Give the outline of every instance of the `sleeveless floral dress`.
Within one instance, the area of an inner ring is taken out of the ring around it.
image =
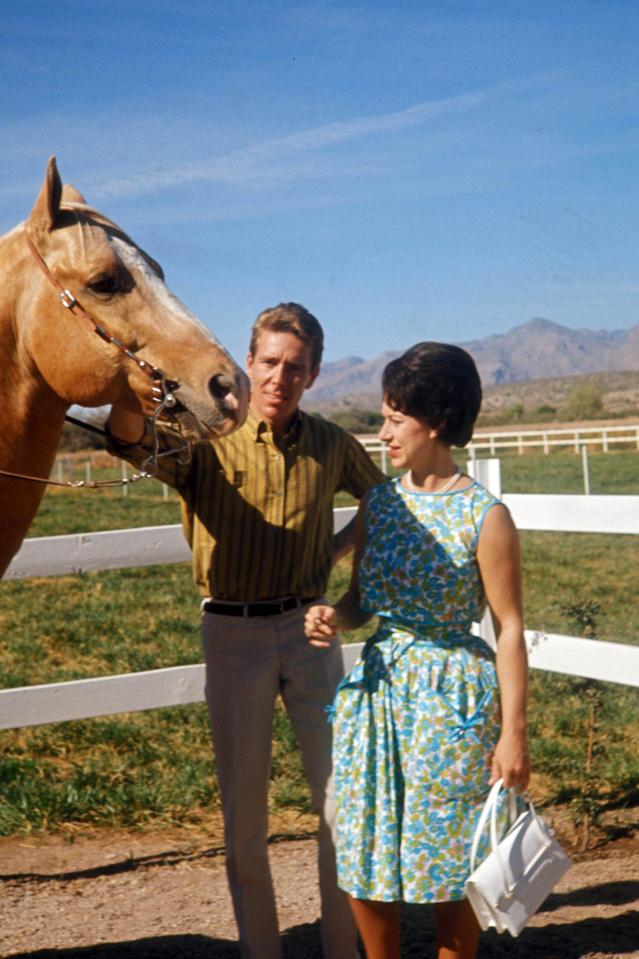
[[[336,835],[339,886],[357,899],[430,903],[463,899],[474,827],[488,792],[490,758],[499,734],[498,690],[492,649],[470,632],[471,623],[479,621],[486,605],[476,560],[476,547],[483,519],[497,500],[477,482],[448,493],[409,493],[394,479],[370,490],[365,515],[367,541],[360,567],[361,607],[380,616],[380,628],[367,642],[359,662],[338,687],[333,707],[333,786],[337,810]]]

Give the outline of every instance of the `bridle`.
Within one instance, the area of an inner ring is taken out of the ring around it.
[[[131,350],[118,338],[107,331],[91,317],[86,312],[71,291],[63,287],[51,272],[44,259],[27,233],[26,238],[29,249],[46,278],[57,291],[61,304],[74,315],[78,317],[104,341],[113,345],[122,352],[146,374],[152,379],[161,383],[163,392],[168,392],[176,389],[180,386],[177,381],[167,379],[163,371],[150,364]],[[167,406],[175,405],[175,397],[172,402]]]
[[[170,415],[184,409],[173,393],[180,385],[178,381],[169,379],[163,371],[149,363],[130,349],[117,337],[107,331],[88,314],[71,291],[61,285],[54,276],[27,231],[26,236],[27,246],[46,278],[57,292],[60,303],[102,339],[119,350],[153,381],[158,384],[160,396],[157,405],[150,418],[152,425],[152,452],[142,465],[141,471],[129,477],[116,480],[94,481],[69,481],[63,482],[0,470],[0,475],[43,484],[76,488],[98,488],[103,486],[124,485],[155,476],[158,468],[158,459],[164,456],[190,456],[190,448],[187,441],[184,446],[159,453],[159,439],[157,431],[157,419],[164,413]]]

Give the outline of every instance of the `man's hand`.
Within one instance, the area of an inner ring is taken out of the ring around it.
[[[329,605],[314,605],[309,608],[305,616],[305,632],[311,645],[322,648],[329,647],[332,641],[338,634],[337,613],[334,607]]]
[[[114,438],[125,443],[136,444],[141,440],[144,433],[144,417],[139,414],[130,412],[120,407],[113,406],[108,421],[109,431]]]

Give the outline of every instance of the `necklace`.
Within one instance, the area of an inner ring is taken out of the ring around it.
[[[462,473],[455,467],[455,472],[449,479],[440,489],[429,491],[428,492],[441,494],[449,491],[461,477]],[[418,489],[412,482],[412,470],[409,470],[404,476],[404,481],[409,491],[415,493],[422,493],[427,491]]]

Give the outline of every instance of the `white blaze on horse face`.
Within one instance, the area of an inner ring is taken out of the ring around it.
[[[147,292],[156,302],[157,315],[162,315],[163,332],[171,333],[171,326],[174,325],[176,336],[188,338],[190,330],[204,336],[211,343],[223,350],[218,340],[207,328],[197,316],[187,309],[181,301],[177,298],[153,269],[138,248],[117,237],[111,237],[110,242],[118,257],[138,283],[143,282]]]
[[[170,357],[153,350],[157,340],[153,334],[156,329],[163,343],[170,342],[183,360],[188,357],[188,376],[179,378],[180,385],[174,392],[184,404],[208,429],[218,434],[227,433],[243,422],[247,413],[249,392],[247,378],[216,338],[195,315],[185,307],[153,269],[139,249],[118,237],[110,237],[111,247],[143,293],[144,311],[149,321],[142,329],[130,330],[145,343],[145,358],[163,370],[169,378],[179,379],[172,370]],[[211,398],[211,405],[203,403],[201,397],[205,386]]]

